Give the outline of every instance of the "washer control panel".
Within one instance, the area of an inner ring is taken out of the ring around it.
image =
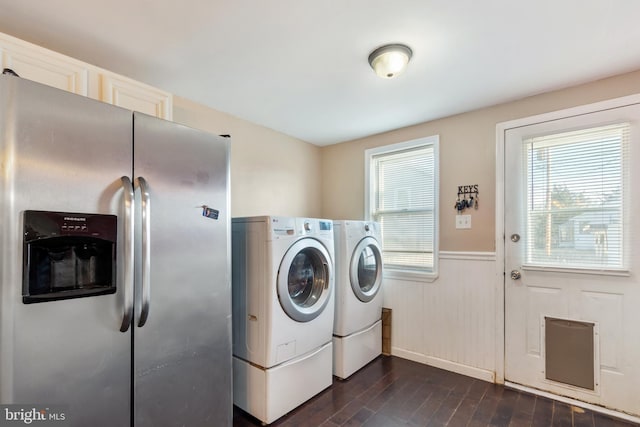
[[[320,235],[333,235],[333,224],[332,220],[325,219],[307,218],[279,217],[271,217],[271,232],[274,238],[279,238],[279,236],[296,236],[313,234]]]

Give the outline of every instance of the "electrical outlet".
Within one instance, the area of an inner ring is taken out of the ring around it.
[[[471,215],[456,215],[456,229],[471,229]]]

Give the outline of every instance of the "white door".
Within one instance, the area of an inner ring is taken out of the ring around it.
[[[640,231],[640,175],[636,166],[640,163],[640,105],[598,111],[507,129],[505,137],[505,381],[511,382],[630,413],[640,416],[640,394],[637,389],[640,382]]]

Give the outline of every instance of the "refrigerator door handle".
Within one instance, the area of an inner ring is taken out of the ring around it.
[[[123,282],[124,286],[123,293],[123,304],[124,310],[122,322],[120,329],[121,332],[126,332],[131,324],[133,315],[133,294],[134,272],[134,223],[133,219],[134,199],[133,187],[129,177],[123,176],[121,180],[124,196],[124,233],[123,256],[124,263],[123,270]]]
[[[151,293],[150,288],[150,197],[146,180],[142,177],[139,177],[134,180],[135,188],[140,190],[141,210],[141,224],[142,228],[141,233],[142,246],[141,251],[141,262],[142,266],[141,279],[142,284],[141,289],[141,308],[140,317],[138,323],[138,327],[143,327],[147,320],[149,314]]]

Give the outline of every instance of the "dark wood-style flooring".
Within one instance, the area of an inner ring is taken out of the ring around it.
[[[380,356],[347,380],[341,381],[334,377],[333,385],[304,404],[275,422],[270,426],[287,427],[315,427],[356,426],[379,427],[412,426],[532,426],[551,426],[630,427],[636,425],[562,403],[528,394],[396,357]],[[234,407],[234,427],[261,426],[261,422]]]

